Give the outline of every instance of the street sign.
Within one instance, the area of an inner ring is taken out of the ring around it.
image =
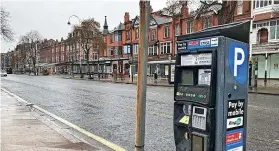
[[[248,50],[245,44],[237,42],[231,42],[229,45],[228,61],[230,69],[231,72],[236,81],[240,83],[241,84],[245,84],[247,79],[248,73],[248,67],[247,69],[248,61]]]

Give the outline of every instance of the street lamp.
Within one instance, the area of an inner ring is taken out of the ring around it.
[[[67,25],[68,23],[69,27],[71,24],[70,20],[72,17],[76,17],[79,21],[79,24],[81,24],[81,20],[78,16],[74,15],[71,15],[68,19]],[[83,76],[81,68],[81,53],[79,58],[80,62],[80,68],[81,78],[83,78]],[[79,49],[79,54],[81,52]],[[80,50],[80,47],[79,48]],[[72,61],[73,61],[73,60],[72,59]]]

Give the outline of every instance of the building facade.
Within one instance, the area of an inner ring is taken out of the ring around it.
[[[253,58],[257,58],[258,62],[258,78],[263,79],[271,79],[269,80],[275,79],[279,79],[279,66],[278,68],[279,60],[279,1],[273,0],[259,1],[261,0],[255,0],[253,4],[253,25],[251,37],[253,46],[252,49]]]
[[[175,62],[176,50],[176,37],[180,35],[190,34],[214,26],[218,26],[218,16],[215,10],[209,10],[197,17],[196,12],[190,12],[186,1],[179,10],[180,14],[177,16],[171,16],[166,9],[154,12],[150,8],[150,26],[148,34],[148,39],[149,45],[148,50],[148,75],[151,76],[156,73],[162,78],[168,78],[170,65]],[[106,47],[103,51],[92,47],[89,53],[89,63],[90,71],[94,73],[109,74],[114,74],[122,76],[129,76],[137,74],[138,64],[139,42],[139,24],[140,16],[136,16],[130,17],[129,12],[125,12],[123,17],[118,25],[109,31],[107,19],[105,16],[105,21],[103,26],[102,33]],[[87,59],[85,53],[80,44],[76,41],[71,40],[80,33],[77,31],[72,31],[65,40],[61,39],[60,41],[51,39],[41,41],[39,44],[39,51],[37,65],[41,73],[43,70],[47,70],[51,73],[81,73],[87,73]],[[238,21],[250,19],[251,11],[251,5],[250,1],[240,1],[233,15],[232,21]],[[18,45],[14,51],[12,52],[14,60],[13,66],[18,70],[25,67],[28,61],[28,58],[24,58],[23,45]],[[229,2],[226,6],[228,10],[231,9]],[[276,1],[271,0],[272,4]]]

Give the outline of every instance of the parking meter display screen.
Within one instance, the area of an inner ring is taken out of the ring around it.
[[[182,70],[181,73],[180,78],[180,82],[181,84],[190,85],[194,85],[194,81],[193,77],[194,79],[193,74],[193,70]]]

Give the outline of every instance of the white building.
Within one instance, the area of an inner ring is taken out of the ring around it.
[[[279,80],[279,66],[278,68],[279,60],[279,0],[255,0],[253,3],[253,26],[252,30],[251,39],[253,47],[252,48],[252,52],[253,58],[258,58],[258,78],[260,79]]]

